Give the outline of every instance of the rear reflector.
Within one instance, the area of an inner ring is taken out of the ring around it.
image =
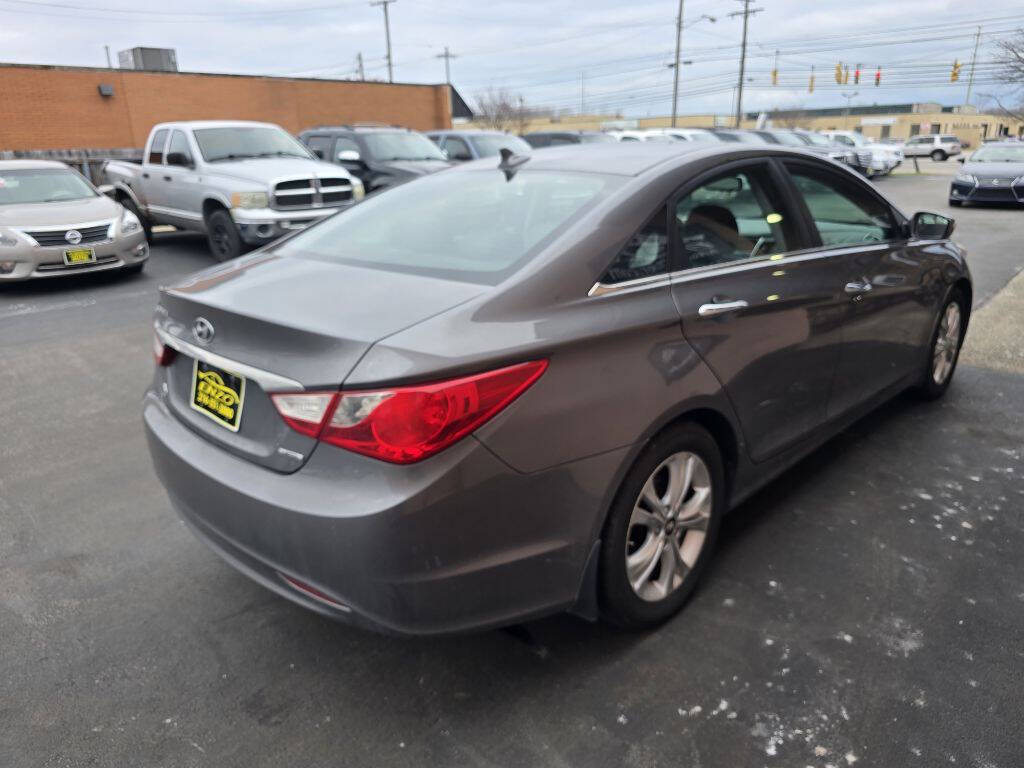
[[[156,364],[160,366],[166,366],[170,364],[176,355],[176,350],[163,344],[160,340],[158,336],[154,333],[153,342],[153,352]]]
[[[547,368],[547,360],[540,360],[440,382],[359,392],[274,394],[272,398],[281,416],[293,429],[341,448],[393,463],[405,464],[417,462],[444,450],[482,425],[510,404],[537,380]]]
[[[290,586],[309,597],[321,602],[329,605],[334,608],[347,612],[352,611],[349,607],[335,600],[319,590],[305,583],[279,572],[278,575]]]

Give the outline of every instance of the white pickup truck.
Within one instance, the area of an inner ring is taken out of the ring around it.
[[[301,143],[276,124],[241,121],[192,121],[157,124],[151,131],[140,162],[110,161],[103,167],[110,195],[141,219],[148,234],[152,225],[165,224],[206,233],[212,253],[220,260],[234,258],[248,248],[263,245],[291,231],[301,229],[363,198],[363,184],[338,166],[318,160]]]

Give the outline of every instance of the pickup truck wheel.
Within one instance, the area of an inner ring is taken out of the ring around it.
[[[124,197],[119,200],[123,207],[135,215],[140,220],[147,243],[151,241],[152,234],[151,229],[151,225],[147,218],[142,213],[132,199],[128,197]]]
[[[236,258],[242,253],[242,242],[234,222],[229,213],[223,209],[217,209],[207,215],[206,222],[209,247],[215,258],[219,261],[225,261]]]

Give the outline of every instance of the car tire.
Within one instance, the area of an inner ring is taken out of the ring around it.
[[[209,248],[214,257],[221,262],[236,258],[243,253],[243,243],[233,220],[227,210],[219,208],[214,210],[206,216],[206,225]]]
[[[131,198],[124,196],[119,201],[123,207],[135,215],[139,219],[147,242],[150,242],[152,237],[151,224],[147,218],[143,215],[138,207]]]
[[[603,530],[599,566],[599,602],[604,620],[625,629],[636,630],[654,627],[676,614],[690,597],[711,557],[726,507],[726,482],[721,452],[713,437],[697,424],[685,422],[664,430],[645,447],[622,482]]]
[[[967,303],[963,293],[960,289],[954,289],[947,297],[936,319],[919,385],[915,389],[916,395],[925,400],[934,400],[943,396],[948,389],[954,375],[968,320]],[[952,315],[956,318],[955,333],[951,333]]]
[[[932,152],[930,156],[933,161],[939,162],[943,162],[948,159],[948,155],[943,151],[937,149]]]

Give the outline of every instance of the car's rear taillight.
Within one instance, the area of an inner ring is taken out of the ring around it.
[[[274,404],[284,420],[297,431],[345,449],[390,462],[403,464],[416,462],[440,452],[478,428],[517,398],[542,375],[548,363],[543,360],[520,364],[484,373],[428,384],[387,388],[373,391],[271,394]]]
[[[163,344],[158,336],[154,333],[153,342],[153,353],[156,364],[160,366],[167,366],[172,362],[176,354],[176,350]]]

